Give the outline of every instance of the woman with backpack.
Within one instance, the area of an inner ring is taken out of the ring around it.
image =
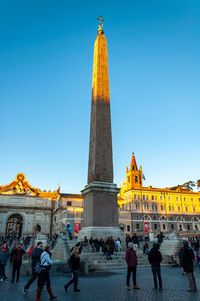
[[[37,296],[36,301],[41,301],[40,296],[41,295],[43,286],[46,284],[48,293],[50,297],[50,301],[51,300],[57,299],[57,297],[53,295],[50,283],[50,277],[49,272],[51,268],[52,263],[50,250],[50,246],[46,246],[45,249],[40,258],[40,271],[38,271],[38,283]]]
[[[73,279],[71,280],[65,285],[64,286],[65,291],[67,292],[68,287],[73,283],[74,283],[74,290],[75,292],[79,292],[80,291],[77,286],[78,286],[78,276],[80,268],[80,263],[79,248],[75,246],[72,252],[69,260],[68,261],[69,267],[70,267],[72,271],[72,275]]]

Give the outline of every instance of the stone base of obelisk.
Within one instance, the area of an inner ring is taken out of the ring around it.
[[[123,246],[125,246],[125,236],[123,231],[119,228],[118,217],[118,208],[117,195],[121,189],[118,189],[116,184],[106,182],[94,181],[85,186],[82,192],[84,199],[83,227],[78,236],[78,241],[83,240],[85,236],[89,239],[92,237],[105,240],[111,236],[115,239],[120,238]]]
[[[118,227],[118,208],[117,195],[121,189],[118,189],[116,184],[106,182],[94,181],[85,186],[85,188],[81,192],[83,196],[84,200],[83,224],[83,227],[89,227],[93,226],[98,227]]]

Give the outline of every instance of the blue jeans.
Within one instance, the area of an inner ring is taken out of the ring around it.
[[[73,282],[74,284],[74,290],[78,290],[77,289],[78,280],[79,272],[76,272],[72,270],[72,276],[73,276],[72,280],[69,281],[65,286],[66,290]]]
[[[159,284],[159,288],[162,289],[162,282],[161,273],[160,266],[152,266],[152,270],[154,282],[155,289],[157,289],[157,278],[158,276]]]

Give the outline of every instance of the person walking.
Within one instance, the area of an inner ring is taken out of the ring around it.
[[[161,273],[160,264],[162,261],[162,256],[159,250],[159,244],[157,243],[153,243],[153,247],[150,251],[148,257],[149,263],[151,264],[153,276],[154,284],[154,289],[157,290],[157,278],[158,276],[159,286],[159,290],[162,290],[162,282]]]
[[[38,242],[37,245],[37,246],[33,251],[31,255],[32,263],[32,275],[28,282],[27,283],[24,287],[24,293],[27,294],[28,292],[28,290],[31,285],[35,280],[38,276],[38,274],[35,269],[36,265],[36,264],[40,262],[40,257],[43,251],[43,246],[42,242]]]
[[[17,278],[16,282],[19,282],[20,270],[22,262],[22,257],[25,253],[25,251],[26,250],[22,249],[22,244],[20,243],[19,242],[18,246],[14,247],[10,254],[10,258],[11,262],[13,265],[12,275],[12,279],[11,282],[13,283],[15,279],[15,274],[17,270]]]
[[[78,288],[78,278],[80,267],[80,263],[79,248],[75,246],[71,254],[69,261],[69,265],[72,271],[72,275],[73,279],[71,280],[65,285],[64,286],[65,291],[67,292],[69,286],[73,283],[74,283],[74,290],[75,292],[79,292],[80,290]]]
[[[136,289],[140,289],[137,285],[136,280],[136,276],[137,258],[136,252],[133,248],[133,244],[134,243],[130,242],[128,244],[128,249],[126,251],[126,257],[125,257],[127,264],[127,290],[130,290],[130,282],[131,272],[133,275],[133,288]]]
[[[47,289],[47,291],[51,300],[57,299],[57,296],[54,296],[52,292],[50,281],[50,277],[49,272],[51,268],[52,262],[51,257],[50,246],[46,246],[45,249],[40,258],[40,266],[41,270],[38,275],[38,285],[36,301],[41,301],[40,296],[42,292],[43,287],[46,283]]]
[[[182,275],[183,275],[187,274],[184,272],[183,265],[183,259],[184,249],[182,245],[179,251],[179,264],[181,268],[181,271]]]
[[[197,290],[196,286],[196,282],[194,274],[194,262],[195,258],[193,250],[189,247],[188,241],[184,240],[183,243],[183,249],[182,262],[183,270],[185,271],[188,278],[189,284],[189,288],[188,292],[196,292]]]
[[[5,268],[7,264],[7,262],[9,258],[9,250],[6,242],[4,241],[2,246],[0,250],[0,281],[3,282],[5,280],[7,280],[7,278],[5,274]]]

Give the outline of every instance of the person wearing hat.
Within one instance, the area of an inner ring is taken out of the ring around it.
[[[157,243],[153,243],[153,247],[149,253],[148,258],[150,264],[151,264],[153,276],[154,284],[154,289],[156,290],[158,289],[157,282],[157,278],[158,276],[159,286],[159,290],[162,290],[162,282],[161,273],[160,264],[162,261],[162,256],[159,250],[159,244]]]
[[[185,271],[188,278],[189,284],[189,288],[188,292],[193,292],[197,291],[196,284],[196,282],[194,274],[194,262],[195,258],[193,250],[189,247],[188,241],[184,240],[183,243],[183,249],[182,260],[182,264],[184,271]]]
[[[126,252],[126,257],[125,257],[127,264],[128,267],[127,272],[127,290],[130,290],[130,282],[131,272],[133,275],[133,288],[136,289],[141,289],[137,286],[136,281],[136,274],[137,260],[137,256],[135,250],[133,248],[133,243],[131,242],[128,243],[128,248]]]

